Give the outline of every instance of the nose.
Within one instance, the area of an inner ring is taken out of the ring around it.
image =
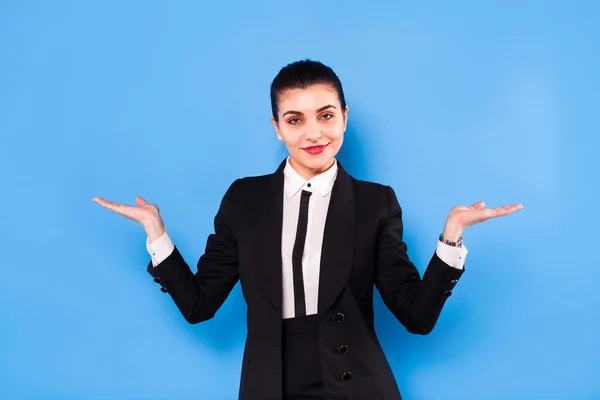
[[[322,136],[321,130],[319,126],[317,125],[310,125],[312,126],[307,126],[306,130],[304,134],[305,139],[309,141],[318,141]]]

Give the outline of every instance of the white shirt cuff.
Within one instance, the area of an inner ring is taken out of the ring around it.
[[[436,252],[437,256],[443,261],[450,266],[459,269],[463,269],[466,256],[467,256],[468,251],[463,241],[462,247],[457,247],[451,246],[441,242],[438,240]]]
[[[147,237],[146,242],[146,247],[148,251],[152,258],[152,263],[154,267],[155,267],[167,258],[172,253],[174,249],[174,245],[168,234],[166,229],[162,236],[150,243],[149,237]]]

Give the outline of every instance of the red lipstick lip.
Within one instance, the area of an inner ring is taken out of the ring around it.
[[[323,145],[311,146],[303,148],[302,149],[310,154],[312,154],[314,155],[322,153],[324,151],[328,144]]]

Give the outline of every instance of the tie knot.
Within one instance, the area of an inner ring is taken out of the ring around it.
[[[304,198],[309,198],[312,194],[312,192],[311,191],[307,191],[303,189],[301,193],[301,196]]]

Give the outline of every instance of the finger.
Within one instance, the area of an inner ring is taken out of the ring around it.
[[[122,204],[118,203],[108,200],[96,197],[93,200],[97,203],[110,210],[116,212],[120,214],[122,214],[125,207],[127,207]]]
[[[504,216],[514,212],[522,209],[523,208],[521,204],[513,204],[505,206],[491,209],[491,217],[495,217]]]
[[[96,197],[95,198],[94,196],[93,201],[99,204],[104,206],[105,205],[110,201],[102,198]]]
[[[522,204],[511,204],[502,207],[498,207],[499,210],[504,211],[508,210],[510,212],[521,210],[523,208]]]
[[[485,204],[482,200],[471,205],[470,207],[474,209],[478,209],[479,210],[484,208],[485,206]]]
[[[147,204],[147,203],[141,196],[137,196],[136,199],[136,204],[139,206],[143,206]]]

